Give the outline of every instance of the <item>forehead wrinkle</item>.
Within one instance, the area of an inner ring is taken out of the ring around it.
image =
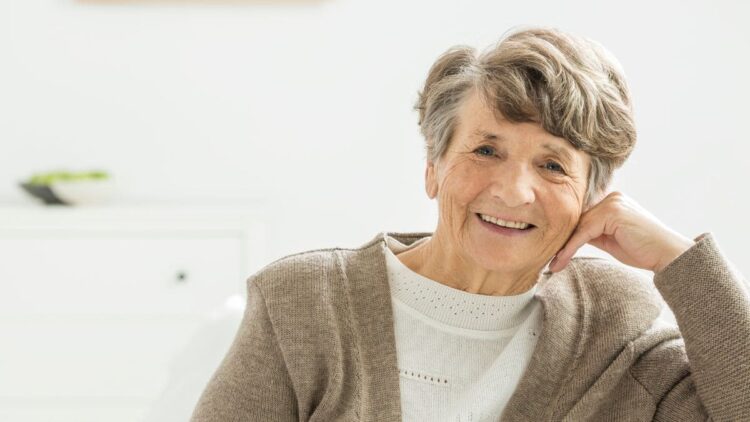
[[[483,140],[495,142],[496,141],[505,141],[505,139],[500,135],[486,131],[482,129],[476,129],[472,134],[474,138],[479,138]]]

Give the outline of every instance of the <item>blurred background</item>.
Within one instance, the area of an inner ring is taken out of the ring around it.
[[[0,421],[186,420],[198,394],[230,343],[242,312],[245,278],[264,265],[287,254],[314,248],[360,246],[381,231],[433,231],[438,208],[424,193],[424,150],[413,106],[431,63],[446,49],[459,43],[483,48],[517,25],[549,25],[597,40],[619,59],[629,80],[639,133],[636,150],[616,176],[614,188],[625,192],[673,229],[691,238],[709,230],[742,274],[750,274],[748,175],[750,147],[747,131],[750,64],[750,5],[740,1],[568,1],[504,2],[497,1],[225,0],[0,0],[0,254]],[[68,205],[44,205],[23,191],[18,183],[64,170],[69,174],[56,188]],[[94,170],[107,177],[82,189],[74,176]],[[586,247],[579,253],[605,256],[593,247]]]

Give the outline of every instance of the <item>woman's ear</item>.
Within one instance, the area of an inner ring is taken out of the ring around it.
[[[425,186],[426,192],[429,198],[433,199],[437,196],[437,192],[438,188],[435,171],[435,164],[428,160],[425,172]]]

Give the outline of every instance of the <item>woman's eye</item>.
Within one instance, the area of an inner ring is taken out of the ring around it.
[[[481,146],[474,150],[474,154],[485,157],[491,157],[495,155],[494,147],[488,146]],[[554,161],[549,161],[542,166],[548,170],[553,172],[562,174],[566,174],[564,168],[558,163]]]
[[[548,161],[544,166],[545,169],[555,172],[558,172],[562,174],[565,174],[565,172],[561,165],[554,161]]]
[[[482,156],[490,156],[494,155],[494,150],[489,146],[482,146],[473,151],[476,154]]]

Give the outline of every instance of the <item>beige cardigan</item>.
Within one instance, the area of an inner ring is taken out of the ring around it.
[[[722,254],[709,232],[696,238],[696,244],[651,279],[608,259],[575,257],[563,272],[543,275],[536,294],[544,309],[543,329],[528,368],[505,409],[502,420],[513,421],[695,421],[750,421],[750,299],[747,283]],[[287,256],[270,264],[248,279],[248,302],[243,321],[229,352],[204,390],[191,421],[400,421],[400,397],[391,300],[384,257],[384,233],[380,234],[359,248],[320,249]],[[674,313],[681,330],[658,323],[659,306],[654,284]],[[432,233],[387,233],[407,245]]]

